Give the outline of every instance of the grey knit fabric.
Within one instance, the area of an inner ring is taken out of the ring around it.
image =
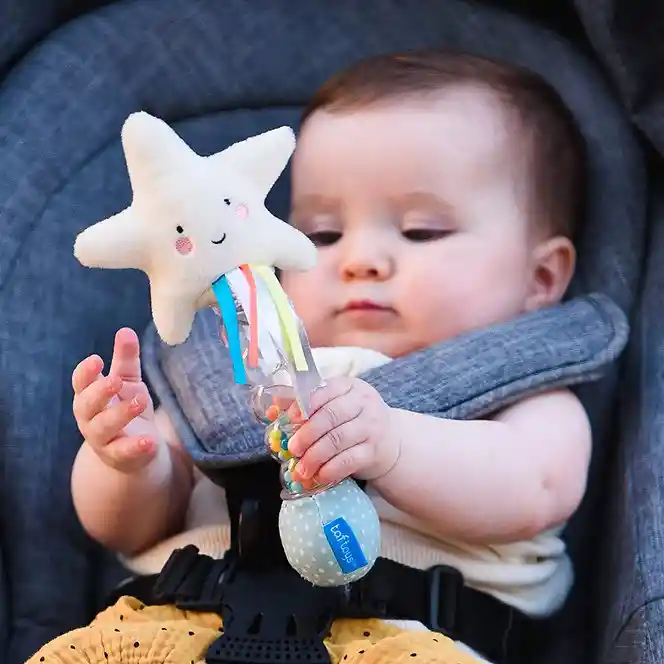
[[[375,387],[390,406],[447,418],[464,419],[482,417],[524,397],[543,390],[592,382],[606,375],[609,366],[621,353],[628,339],[628,324],[624,313],[606,296],[598,294],[579,298],[562,305],[534,312],[515,320],[461,336],[396,360],[381,368],[367,372],[362,377]],[[152,324],[143,341],[143,364],[146,376],[159,401],[172,418],[185,445],[197,464],[203,468],[218,468],[266,460],[268,456],[264,440],[264,426],[257,422],[250,409],[248,388],[234,385],[230,356],[219,335],[219,319],[210,309],[197,314],[190,339],[178,346],[169,346],[161,342]]]

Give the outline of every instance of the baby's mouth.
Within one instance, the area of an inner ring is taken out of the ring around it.
[[[368,313],[396,313],[394,309],[388,305],[375,302],[371,300],[354,300],[349,302],[341,309],[341,313],[361,312]]]
[[[221,245],[225,240],[227,236],[224,232],[220,240],[211,240],[212,244],[217,245]]]

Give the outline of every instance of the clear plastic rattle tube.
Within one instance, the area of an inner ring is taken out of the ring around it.
[[[222,289],[216,281],[220,307],[215,310],[222,320],[221,339],[230,350],[232,345],[235,352],[235,363],[241,364],[243,382],[250,386],[252,409],[259,422],[265,425],[265,442],[271,456],[279,463],[282,488],[281,497],[285,501],[319,494],[337,484],[321,485],[314,481],[307,481],[297,476],[297,460],[288,449],[290,439],[309,415],[309,403],[312,392],[324,384],[317,368],[303,324],[282,291],[281,314],[274,301],[275,283],[269,289],[264,281],[266,270],[259,270],[254,280],[257,302],[252,313],[242,274],[236,270],[226,276]],[[255,361],[250,362],[251,352],[252,324],[259,341]],[[290,320],[291,337],[285,335],[285,326],[280,323],[284,317]],[[293,355],[294,346],[298,346],[302,366],[298,368]],[[229,335],[223,331],[234,335],[235,344],[229,344]],[[228,330],[231,317],[234,322]]]
[[[252,387],[252,408],[257,420],[266,426],[265,443],[272,458],[279,463],[282,488],[281,496],[283,500],[292,500],[315,495],[335,486],[335,484],[320,484],[314,480],[304,480],[298,477],[296,468],[298,460],[288,449],[288,444],[293,435],[304,423],[293,388],[283,385],[261,386]]]
[[[259,276],[255,279],[258,315],[252,316],[251,306],[242,306],[241,287],[230,302],[226,296],[226,308],[235,320],[226,333],[235,332],[234,356],[242,365],[242,382],[248,386],[252,409],[257,419],[265,428],[265,443],[270,455],[279,464],[282,502],[279,514],[279,532],[287,561],[301,576],[315,586],[329,587],[346,585],[360,579],[372,568],[380,552],[380,522],[373,503],[351,477],[337,483],[323,485],[314,480],[304,480],[297,472],[299,459],[288,449],[291,439],[312,415],[311,397],[324,383],[318,370],[301,321],[292,310],[277,312]],[[292,314],[288,331],[281,323],[281,317]],[[293,350],[294,345],[299,348],[299,362]]]

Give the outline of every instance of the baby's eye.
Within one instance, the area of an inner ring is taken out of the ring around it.
[[[184,231],[183,227],[180,225],[179,224],[176,228],[176,231],[180,234],[182,234]]]
[[[453,231],[448,230],[425,228],[419,229],[410,229],[402,231],[402,235],[408,240],[414,242],[427,242],[441,239],[450,235]]]
[[[231,204],[231,200],[228,198],[224,198],[223,201],[227,206],[230,206]]]
[[[342,235],[339,231],[319,231],[317,232],[313,232],[308,234],[309,239],[318,247],[331,246],[341,239]]]

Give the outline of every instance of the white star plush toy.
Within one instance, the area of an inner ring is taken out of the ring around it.
[[[285,167],[294,149],[295,139],[291,128],[281,127],[247,139],[208,157],[198,155],[162,120],[141,112],[130,115],[122,128],[122,142],[133,192],[133,202],[125,210],[86,229],[75,240],[74,255],[86,267],[140,269],[149,276],[153,317],[158,333],[170,345],[180,344],[188,338],[197,309],[214,304],[215,298],[210,287],[219,277],[242,265],[272,266],[286,270],[308,270],[316,264],[316,248],[307,237],[269,212],[264,203],[266,196]]]

